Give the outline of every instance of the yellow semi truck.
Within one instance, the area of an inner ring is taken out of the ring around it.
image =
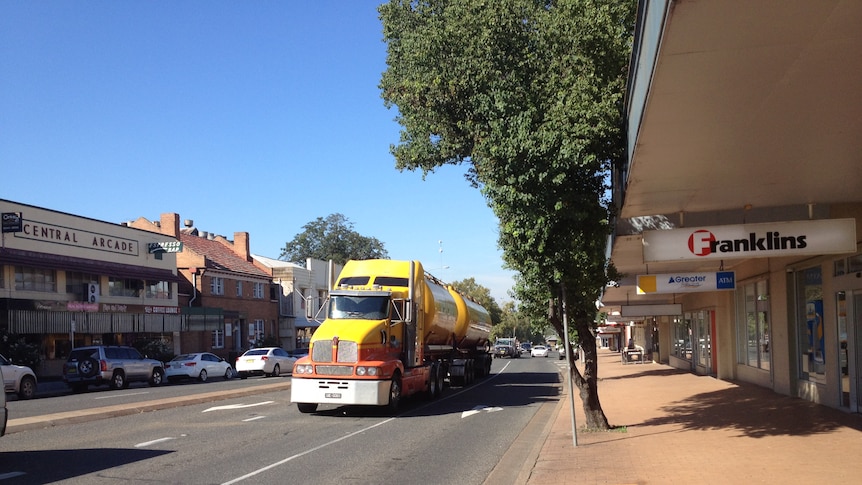
[[[388,406],[395,413],[402,397],[421,393],[431,400],[441,393],[448,377],[450,384],[468,384],[490,372],[492,354],[489,341],[491,322],[487,310],[425,272],[419,261],[361,260],[346,262],[323,307],[327,316],[312,337],[308,356],[297,361],[292,371],[291,399],[302,413],[316,412],[319,404]]]

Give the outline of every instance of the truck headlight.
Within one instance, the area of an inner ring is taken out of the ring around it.
[[[380,373],[378,367],[374,367],[358,366],[356,369],[356,376],[376,376]]]
[[[296,365],[294,368],[293,372],[297,374],[311,374],[313,373],[313,369],[312,365],[306,364],[302,364],[304,365]]]

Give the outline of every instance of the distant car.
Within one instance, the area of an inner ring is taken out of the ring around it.
[[[532,344],[527,342],[528,343],[522,343],[520,344],[520,348],[519,350],[521,354],[527,354],[531,352],[531,350]]]
[[[541,345],[537,345],[532,347],[531,352],[531,357],[547,357],[549,350],[547,346]]]
[[[167,379],[171,381],[183,379],[197,379],[202,382],[206,382],[210,376],[216,376],[223,377],[227,380],[232,378],[234,375],[233,367],[226,360],[211,353],[205,352],[195,353],[184,354],[174,357],[171,361],[167,362],[165,370]]]
[[[162,384],[164,374],[163,363],[154,359],[148,359],[133,347],[121,346],[107,346],[99,345],[75,348],[71,351],[63,370],[63,380],[76,392],[84,391],[89,385],[108,385],[114,389],[127,388],[131,381],[141,381],[148,382],[152,386],[158,386]]]
[[[494,357],[498,358],[507,357],[513,358],[519,356],[520,354],[513,346],[500,344],[494,346]]]
[[[566,349],[564,344],[560,344],[558,348],[559,355],[559,359],[562,360],[566,358]]]
[[[283,373],[291,373],[294,364],[299,358],[290,355],[287,351],[279,347],[267,347],[250,349],[236,359],[235,369],[240,378],[244,379],[251,375],[277,376]]]
[[[2,373],[5,392],[16,393],[20,399],[30,399],[35,396],[37,381],[35,374],[29,367],[11,364],[13,363],[0,354],[0,366],[2,366]]]

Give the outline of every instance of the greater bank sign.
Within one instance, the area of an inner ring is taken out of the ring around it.
[[[850,253],[856,252],[856,234],[855,219],[826,219],[799,221],[687,228],[683,229],[643,231],[644,262],[676,261],[682,260],[751,258]]]
[[[721,271],[710,273],[689,273],[642,275],[637,275],[637,294],[660,293],[677,293],[700,292],[735,289],[735,271]]]

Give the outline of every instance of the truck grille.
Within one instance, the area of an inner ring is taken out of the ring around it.
[[[348,376],[353,375],[353,366],[323,365],[316,365],[315,368],[317,373],[323,375],[344,376]]]
[[[356,342],[350,341],[338,341],[337,362],[356,363],[358,356],[358,347]],[[333,362],[332,345],[327,345],[327,341],[319,341],[314,344],[312,352],[312,361],[317,362]]]

